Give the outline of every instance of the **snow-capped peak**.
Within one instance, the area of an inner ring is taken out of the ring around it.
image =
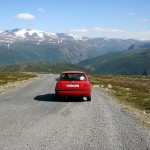
[[[18,41],[34,41],[38,43],[43,41],[44,43],[44,41],[50,43],[61,43],[67,41],[85,41],[86,39],[87,38],[83,37],[71,35],[64,33],[54,33],[37,30],[27,29],[14,29],[12,30],[7,30],[1,33],[0,34],[0,42],[4,42],[8,43]]]
[[[21,37],[25,37],[25,35],[27,32],[27,30],[25,29],[19,29],[14,32],[16,36]]]
[[[24,29],[14,29],[16,30],[12,30],[15,34],[16,36],[20,37],[25,38],[27,34],[31,36],[34,34],[38,34],[36,35],[38,36],[43,39],[44,39],[44,37],[45,35],[53,37],[56,37],[56,34],[54,33],[46,32],[38,30]]]
[[[82,36],[81,36],[69,35],[71,36],[75,39],[74,40],[80,41],[87,40],[87,38]]]

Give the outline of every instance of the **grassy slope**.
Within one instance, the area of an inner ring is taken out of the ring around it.
[[[30,74],[21,73],[17,73],[13,72],[14,73],[10,72],[0,72],[0,86],[2,86],[8,83],[18,81],[26,80],[30,78],[36,77],[36,75]]]
[[[101,74],[120,74],[133,75],[137,75],[150,74],[150,49],[144,49],[140,50],[126,51],[111,53],[97,57],[93,59],[86,60],[79,63],[79,65],[87,68],[94,71],[95,72]]]
[[[69,62],[53,63],[45,63],[39,62],[35,62],[33,63],[23,63],[11,65],[5,66],[0,67],[0,71],[18,72],[38,72],[55,73],[59,73],[63,71],[70,70],[76,70],[83,71],[87,73],[91,72],[90,71],[81,67],[77,66],[73,64],[67,63]]]
[[[122,103],[126,105],[128,105],[139,110],[144,111],[149,114],[150,114],[150,76],[122,76],[116,75],[118,76],[108,75],[92,75],[91,74],[90,79],[93,85],[98,85],[101,87],[106,88],[108,91],[112,92],[115,97]]]

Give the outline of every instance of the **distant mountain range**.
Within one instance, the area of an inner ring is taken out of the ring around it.
[[[38,61],[49,62],[47,61],[54,62],[64,61],[66,60],[74,63],[87,58],[97,56],[98,52],[85,44],[80,42],[80,41],[84,41],[84,38],[77,37],[68,35],[63,33],[59,33],[57,34],[39,31],[26,29],[17,29],[13,30],[8,30],[4,32],[0,33],[0,64],[11,64],[21,62],[33,62]]]
[[[4,70],[13,71],[32,71],[47,72],[49,69],[54,68],[50,71],[54,72],[57,71],[74,69],[75,70],[80,70],[84,67],[96,73],[105,74],[141,74],[145,75],[150,74],[150,41],[145,42],[133,39],[109,39],[101,37],[100,38],[96,38],[82,37],[70,35],[63,33],[53,33],[35,30],[27,29],[16,29],[12,30],[7,30],[0,33],[0,71],[6,71]],[[59,62],[67,61],[68,63],[59,63]],[[78,65],[82,67],[77,67],[77,66],[73,64],[78,64]],[[41,62],[47,62],[45,63],[39,63]],[[9,64],[15,64],[13,65],[8,65]],[[9,66],[3,66],[7,65]]]
[[[77,63],[81,61],[86,59],[93,58],[100,55],[112,52],[126,50],[133,50],[139,47],[149,48],[150,46],[150,42],[145,42],[132,39],[118,39],[96,38],[82,37],[70,35],[63,33],[53,33],[35,30],[27,29],[15,29],[13,30],[7,30],[3,32],[0,33],[0,65],[8,64],[12,64],[22,62],[55,62],[68,61],[72,63]]]
[[[133,75],[150,75],[150,48],[145,48],[147,49],[142,49],[130,51],[126,51],[116,52],[111,53],[100,56],[97,57],[92,59],[88,59],[84,61],[81,61],[78,65],[86,68],[96,73],[101,74],[114,74]]]

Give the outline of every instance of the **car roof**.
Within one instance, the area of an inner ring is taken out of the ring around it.
[[[62,74],[67,73],[78,73],[85,74],[85,72],[79,71],[66,71],[62,72]]]

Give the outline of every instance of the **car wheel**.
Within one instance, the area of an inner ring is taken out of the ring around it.
[[[88,96],[87,99],[87,101],[91,101],[91,96]]]

